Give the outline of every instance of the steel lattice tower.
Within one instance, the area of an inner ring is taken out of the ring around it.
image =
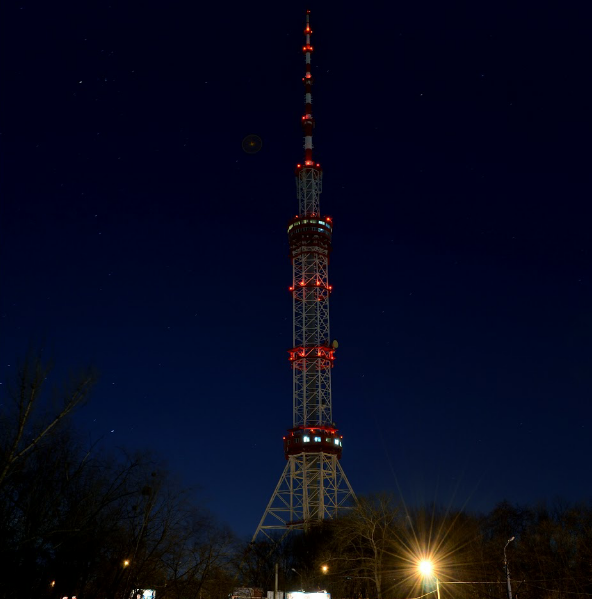
[[[307,11],[304,48],[306,71],[303,81],[305,86],[305,113],[302,119],[304,134],[305,163],[296,165],[296,177],[299,213],[287,224],[293,273],[291,291],[293,302],[293,347],[288,351],[293,373],[293,422],[284,439],[284,450],[287,463],[252,540],[261,534],[270,538],[273,531],[289,531],[295,529],[306,529],[316,522],[339,515],[351,507],[356,497],[339,462],[342,452],[342,439],[333,421],[332,412],[331,376],[337,342],[330,340],[329,299],[332,290],[328,278],[329,255],[331,251],[333,225],[330,217],[320,215],[320,194],[322,190],[322,169],[312,158],[312,135],[314,124],[312,109],[311,36],[312,32]]]

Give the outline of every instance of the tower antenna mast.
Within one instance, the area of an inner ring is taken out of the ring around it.
[[[332,290],[328,277],[329,256],[332,248],[333,223],[330,217],[320,215],[320,194],[322,190],[322,170],[319,163],[314,163],[312,136],[315,123],[312,113],[312,87],[311,56],[313,52],[311,41],[310,11],[306,11],[304,55],[306,70],[303,79],[305,90],[305,114],[301,117],[304,136],[304,162],[295,168],[299,213],[287,224],[293,275],[290,289],[293,305],[293,346],[288,351],[293,374],[293,422],[284,439],[284,452],[287,463],[253,537],[253,541],[262,535],[271,539],[278,531],[307,530],[317,522],[340,515],[353,506],[355,495],[340,463],[343,440],[333,421],[332,408],[331,374],[338,342],[330,340],[329,311],[329,300]]]

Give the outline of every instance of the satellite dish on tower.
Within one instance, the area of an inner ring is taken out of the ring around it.
[[[333,340],[331,345],[332,345],[333,350],[338,348],[338,344],[337,340]]]
[[[244,151],[248,154],[252,154],[256,153],[261,149],[262,145],[262,141],[260,137],[256,135],[252,134],[245,137],[242,142],[242,147]]]

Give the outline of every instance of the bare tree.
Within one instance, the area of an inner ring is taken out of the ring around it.
[[[95,379],[90,372],[73,380],[63,393],[54,395],[57,405],[52,406],[41,393],[49,370],[37,359],[27,361],[19,371],[11,396],[14,400],[13,411],[2,413],[3,434],[0,439],[0,471],[3,476],[0,487],[0,562],[3,566],[0,599],[27,599],[31,597],[92,596],[113,599],[129,599],[134,590],[157,589],[161,597],[225,599],[232,587],[231,565],[235,547],[232,533],[217,524],[209,514],[195,506],[190,493],[179,486],[157,460],[147,453],[131,454],[123,451],[115,456],[106,456],[99,445],[83,448],[68,417],[85,400]]]
[[[340,578],[351,581],[355,585],[360,586],[360,581],[369,580],[374,587],[377,599],[381,599],[383,595],[383,578],[389,567],[395,552],[394,544],[399,537],[402,524],[402,511],[387,494],[359,499],[357,505],[347,516],[336,521],[333,530],[333,545],[325,561],[337,565]]]
[[[45,382],[51,370],[50,365],[43,363],[40,355],[29,354],[22,365],[18,367],[16,380],[9,388],[12,412],[4,412],[0,414],[3,432],[0,448],[0,489],[13,469],[21,462],[28,457],[31,453],[73,410],[86,401],[96,381],[96,374],[90,369],[72,378],[69,385],[62,390],[60,399],[57,390],[53,395],[55,408],[51,414],[40,414],[42,407]]]

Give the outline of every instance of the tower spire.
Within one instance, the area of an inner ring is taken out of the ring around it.
[[[310,27],[310,11],[307,9],[306,18],[306,24],[304,32],[305,38],[305,44],[302,49],[305,55],[305,59],[306,71],[303,80],[305,88],[305,113],[302,119],[302,124],[305,136],[304,141],[305,154],[304,163],[307,166],[313,166],[312,151],[313,147],[312,140],[314,121],[312,114],[312,89],[313,79],[311,71],[311,55],[313,51],[311,40],[312,29]]]
[[[292,266],[293,345],[288,351],[293,377],[292,425],[284,437],[284,453],[287,463],[252,540],[260,534],[272,539],[275,531],[305,530],[324,519],[336,517],[352,507],[355,496],[340,463],[343,442],[334,422],[332,412],[331,371],[333,367],[337,342],[331,342],[329,322],[329,300],[332,290],[328,276],[329,255],[331,251],[333,226],[332,218],[320,215],[320,194],[322,190],[322,170],[312,157],[312,130],[315,123],[312,114],[311,33],[309,12],[307,10],[304,48],[306,73],[303,79],[305,87],[305,114],[302,119],[305,155],[304,164],[297,164],[296,177],[299,214],[287,224]]]

